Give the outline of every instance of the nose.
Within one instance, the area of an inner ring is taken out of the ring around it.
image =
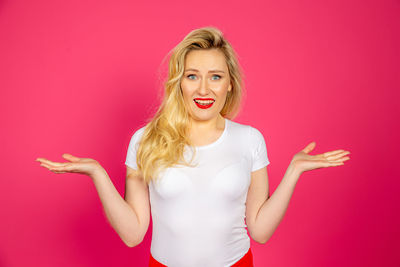
[[[208,95],[209,91],[207,79],[201,79],[201,81],[199,85],[198,91],[199,95],[204,95],[204,96]]]

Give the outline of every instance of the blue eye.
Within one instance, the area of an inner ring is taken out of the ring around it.
[[[195,75],[193,74],[191,74],[187,76],[188,78],[194,80],[190,77],[195,77]]]
[[[218,75],[213,75],[212,78],[217,77],[217,79],[211,79],[214,80],[218,80],[222,77]]]

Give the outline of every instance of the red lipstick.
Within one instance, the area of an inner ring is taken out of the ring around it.
[[[211,107],[215,101],[213,98],[195,98],[194,101],[197,106],[202,109],[206,109]]]

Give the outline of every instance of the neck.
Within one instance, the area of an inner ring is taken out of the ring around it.
[[[193,119],[190,120],[190,129],[191,131],[200,132],[212,132],[212,131],[224,129],[225,123],[225,119],[219,113],[216,117],[206,121],[202,121]]]

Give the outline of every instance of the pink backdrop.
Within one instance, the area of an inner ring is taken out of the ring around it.
[[[131,136],[157,106],[160,78],[165,70],[160,64],[165,55],[192,29],[212,25],[221,29],[237,51],[244,70],[247,92],[242,111],[235,121],[256,127],[264,134],[271,163],[268,168],[271,194],[275,191],[293,155],[315,140],[317,145],[311,155],[337,149],[351,150],[351,159],[342,166],[305,172],[298,183],[284,219],[270,240],[265,244],[251,243],[256,266],[399,266],[399,173],[395,165],[399,158],[400,8],[399,1],[181,1],[145,1],[139,4],[134,1],[19,1],[0,1],[0,60],[2,171],[0,183],[1,216],[0,225],[0,266],[147,266],[150,251],[151,225],[143,243],[133,248],[126,247],[107,221],[94,186],[87,176],[76,174],[53,174],[34,160],[39,156],[55,161],[64,161],[60,155],[64,153],[97,159],[108,172],[118,191],[124,195],[126,150]]]

